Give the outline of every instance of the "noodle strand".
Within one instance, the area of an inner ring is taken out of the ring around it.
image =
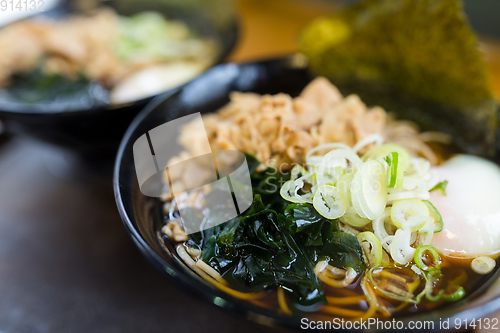
[[[277,292],[278,302],[281,309],[284,313],[291,316],[292,314],[292,312],[288,306],[286,302],[284,289],[282,287],[278,287]]]
[[[328,302],[328,304],[335,305],[349,305],[358,304],[363,301],[366,301],[366,297],[364,295],[360,295],[358,296],[338,297],[334,297],[328,296],[326,297]]]
[[[348,317],[358,317],[363,315],[364,313],[363,311],[353,310],[337,307],[326,305],[322,308],[323,313],[324,312],[330,314]]]

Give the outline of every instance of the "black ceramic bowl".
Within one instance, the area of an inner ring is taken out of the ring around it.
[[[5,124],[8,132],[16,134],[27,134],[36,138],[75,150],[85,154],[110,153],[114,155],[122,137],[131,121],[154,96],[123,104],[111,104],[90,107],[76,103],[63,110],[56,104],[51,107],[37,105],[6,103],[0,102],[0,118]],[[203,36],[210,36],[218,42],[220,49],[216,64],[220,63],[229,53],[235,45],[237,37],[237,26],[234,14],[227,0],[227,8],[221,8],[221,2],[191,1],[187,2],[167,0],[147,0],[99,1],[67,0],[59,3],[54,9],[40,14],[54,18],[64,17],[72,13],[79,13],[94,9],[98,6],[103,5],[115,9],[118,14],[127,16],[144,11],[153,10],[164,14],[167,18],[178,19],[185,22]],[[164,93],[170,94],[179,88],[175,88]]]
[[[140,136],[159,125],[182,116],[196,112],[214,112],[229,101],[228,94],[232,91],[246,91],[275,94],[281,91],[296,96],[312,78],[298,57],[281,59],[240,65],[232,64],[225,64],[217,66],[187,85],[180,91],[167,98],[157,98],[151,102],[130,126],[120,146],[115,166],[114,183],[115,196],[119,211],[127,230],[138,247],[151,263],[173,281],[193,293],[218,306],[251,320],[270,326],[300,329],[300,318],[285,317],[257,307],[228,295],[206,282],[187,267],[177,255],[171,244],[163,242],[159,234],[164,222],[162,215],[162,203],[157,199],[144,196],[139,189],[134,165],[133,144]],[[491,287],[487,284],[459,302],[444,308],[410,317],[400,318],[406,322],[418,320],[434,322],[434,331],[439,331],[439,321],[450,318],[451,328],[455,327],[455,320],[464,324],[463,320],[482,317],[500,309],[500,286]],[[379,87],[368,87],[340,86],[342,92],[356,91],[363,100],[386,107],[386,105],[377,103],[378,96],[387,101],[391,92]],[[393,99],[402,110],[410,105],[411,112],[416,112],[412,99],[402,100],[401,94],[394,94]],[[425,108],[417,112],[432,112],[432,105],[423,104]],[[491,281],[496,280],[500,274],[500,269],[491,277]]]

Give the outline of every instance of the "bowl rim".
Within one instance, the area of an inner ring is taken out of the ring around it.
[[[130,140],[141,123],[162,103],[168,103],[178,97],[195,79],[184,86],[173,94],[164,93],[156,97],[140,112],[129,126],[121,142],[116,156],[113,175],[113,186],[116,204],[124,226],[136,245],[144,256],[172,282],[180,286],[187,292],[210,303],[219,308],[236,314],[240,317],[268,326],[285,328],[300,329],[301,317],[291,317],[280,315],[273,311],[266,310],[253,305],[243,300],[238,299],[215,288],[209,288],[173,265],[167,262],[149,245],[133,222],[135,218],[130,216],[125,206],[122,194],[122,181],[121,172],[124,167],[123,162],[125,151],[130,144]],[[446,306],[444,309],[410,315],[403,317],[397,317],[396,320],[403,322],[406,331],[409,322],[422,321],[432,321],[435,328],[427,331],[443,331],[438,327],[442,319],[449,319],[452,323],[459,318],[462,326],[458,329],[463,330],[464,319],[468,321],[477,318],[482,318],[500,310],[500,295],[493,298],[469,308],[456,311],[456,307],[461,307],[466,303],[456,303],[458,306]],[[267,63],[289,61],[290,56],[257,61],[238,63],[225,63],[215,66],[199,76],[198,78],[209,75],[209,72],[228,66],[237,66],[240,70],[241,66],[254,65],[259,65]],[[500,282],[500,268],[491,279]],[[383,332],[401,332],[396,329],[390,329]],[[350,332],[353,330],[335,330],[342,332]],[[224,302],[217,302],[216,299],[222,299]],[[485,295],[485,289],[479,293]],[[474,302],[478,298],[474,298],[469,301]],[[380,331],[371,329],[370,331]],[[439,311],[439,315],[435,314]]]
[[[241,30],[241,25],[239,15],[235,9],[229,21],[229,38],[226,38],[227,43],[223,43],[219,54],[213,63],[193,78],[182,84],[156,94],[132,101],[113,104],[109,103],[108,104],[94,105],[88,108],[82,107],[77,107],[67,110],[57,111],[40,107],[37,104],[33,105],[22,103],[11,103],[0,105],[0,116],[18,115],[29,116],[36,116],[65,115],[69,116],[81,114],[90,114],[106,112],[111,112],[115,110],[130,107],[143,107],[148,103],[158,96],[164,96],[164,94],[171,94],[179,90],[197,77],[205,73],[212,68],[224,62],[227,57],[232,53],[238,43]],[[54,8],[45,12],[41,12],[34,15],[16,20],[0,26],[0,30],[5,27],[25,19],[31,19],[38,16],[46,16],[59,11],[69,4],[72,0],[60,1]],[[104,4],[98,6],[101,7],[106,5]]]

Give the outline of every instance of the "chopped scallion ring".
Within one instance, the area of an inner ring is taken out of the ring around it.
[[[417,302],[420,302],[421,300],[424,296],[430,301],[435,302],[439,300],[442,296],[444,292],[442,289],[437,295],[432,295],[435,283],[442,277],[442,274],[440,270],[437,269],[429,271],[427,274],[423,274],[424,277],[426,281],[424,290],[423,290],[418,294],[416,298]]]
[[[471,267],[473,271],[479,274],[484,274],[482,275],[488,274],[494,269],[496,265],[496,261],[492,258],[487,256],[481,256],[474,259],[471,264]]]
[[[341,191],[333,186],[329,185],[323,185],[319,186],[313,198],[313,207],[317,210],[319,214],[329,219],[333,219],[338,218],[343,215],[346,211],[347,207],[346,200],[344,196]]]
[[[290,180],[284,183],[280,190],[280,194],[285,200],[296,203],[312,203],[312,197],[313,193],[308,193],[301,195],[297,192],[302,189],[304,185],[303,177],[295,180]]]
[[[358,155],[357,155],[350,149],[338,149],[328,152],[324,157],[321,163],[318,168],[323,164],[324,166],[333,167],[340,166],[345,169],[347,168],[347,162],[350,162],[353,169],[356,170],[362,165],[362,162]]]
[[[303,202],[302,201],[295,197],[295,191],[296,185],[294,180],[289,180],[283,184],[280,190],[281,195],[285,200],[297,203]]]
[[[377,160],[380,158],[385,158],[389,153],[393,152],[397,152],[399,155],[399,162],[402,166],[404,170],[408,170],[410,163],[410,155],[408,151],[403,147],[397,144],[387,143],[373,148],[368,151],[364,156],[363,154],[362,160],[365,161],[371,159]]]
[[[444,181],[437,184],[432,188],[428,191],[431,192],[439,189],[442,195],[445,196],[446,196],[446,189],[448,182],[447,180]]]
[[[432,294],[433,290],[433,287],[436,281],[442,277],[442,273],[441,273],[440,269],[430,270],[427,276],[425,291],[425,295],[427,299],[428,300],[432,302],[436,302],[440,300],[444,293],[444,290],[441,290],[435,295]]]
[[[356,211],[352,205],[351,190],[351,183],[355,173],[345,173],[340,179],[335,187],[339,189],[345,196],[347,205],[347,209],[344,215],[340,218],[342,222],[355,227],[362,227],[370,223],[372,221],[370,220],[359,216]]]
[[[424,271],[435,270],[435,269],[439,270],[441,266],[441,259],[438,253],[435,248],[429,245],[422,245],[415,250],[414,256],[414,260],[417,266]],[[430,259],[432,262],[432,266],[426,265],[423,260],[426,254],[428,254],[432,257]]]
[[[340,143],[327,143],[315,147],[309,150],[306,155],[306,163],[309,165],[315,165],[320,161],[322,160],[324,156],[313,156],[314,153],[319,151],[329,149],[327,150],[342,149],[351,149],[350,147],[344,144]]]
[[[318,168],[316,175],[318,185],[336,185],[341,178],[344,174],[344,170],[341,166],[331,167],[320,165]]]
[[[405,171],[402,165],[399,161],[400,160],[400,156],[398,152],[392,152],[387,155],[386,159],[385,159],[389,166],[388,171],[388,187],[390,188],[403,189],[403,179]]]
[[[368,260],[369,267],[373,266],[378,265],[382,262],[383,251],[381,242],[379,240],[372,232],[366,231],[367,232],[362,232],[357,235],[357,238]]]
[[[418,237],[420,237],[421,245],[431,245],[434,234],[435,226],[434,222],[430,217],[428,221],[418,232]]]
[[[401,265],[405,265],[413,259],[415,251],[415,248],[411,247],[410,243],[411,241],[411,231],[409,230],[398,229],[395,234],[389,247],[390,249],[390,253],[392,257],[395,262]]]
[[[444,293],[444,290],[440,290],[436,295],[432,295],[432,293],[426,293],[426,296],[427,300],[432,301],[430,302],[435,302],[439,301],[442,297]]]
[[[382,144],[384,140],[382,136],[378,133],[374,133],[374,134],[369,135],[364,138],[356,143],[353,147],[352,150],[357,153],[362,149],[367,146],[373,143],[377,146],[378,146]]]
[[[363,163],[362,166],[355,172],[351,185],[351,193],[352,203],[356,211],[361,217],[373,220],[381,216],[385,208],[387,201],[387,180],[386,171],[384,167],[380,162],[373,160]]]
[[[395,236],[396,235],[389,235],[384,238],[383,238],[381,242],[384,249],[389,253],[391,253],[391,251],[390,247]]]
[[[390,221],[390,212],[391,208],[390,207],[386,207],[382,215],[378,218],[372,221],[372,226],[374,233],[378,239],[383,241],[385,238],[389,236],[389,234],[386,229],[385,225],[387,220],[392,226],[392,221]],[[388,244],[385,245],[385,247],[383,243],[384,248],[388,251]]]
[[[384,249],[382,252],[382,261],[380,261],[384,264],[389,264],[390,262],[390,258],[388,254]]]
[[[344,173],[337,183],[335,187],[342,191],[345,197],[348,204],[349,205],[351,205],[351,189],[350,191],[352,181],[354,177],[354,173]]]
[[[297,164],[292,168],[291,173],[290,181],[291,180],[295,180],[304,176],[308,173],[305,169],[305,168],[300,165],[301,164]]]
[[[435,226],[434,230],[434,234],[442,231],[443,227],[443,220],[439,212],[431,202],[427,200],[422,200],[427,207],[429,211],[430,216],[434,221]]]
[[[412,231],[416,231],[423,227],[428,221],[429,214],[429,210],[425,204],[421,200],[415,199],[404,199],[395,201],[391,209],[391,218],[394,224],[399,228],[405,229],[409,229]]]
[[[356,228],[364,227],[365,226],[371,222],[371,220],[359,216],[353,206],[349,206],[346,211],[344,215],[340,217],[340,220],[344,223]]]
[[[456,290],[453,293],[449,294],[443,294],[442,298],[447,301],[456,301],[462,299],[465,295],[466,294],[464,289],[462,286],[458,286]]]
[[[387,200],[389,202],[391,202],[399,200],[408,199],[417,199],[426,200],[430,198],[429,192],[427,191],[414,190],[410,191],[406,191],[402,190],[404,191],[396,191],[389,194],[388,193]]]

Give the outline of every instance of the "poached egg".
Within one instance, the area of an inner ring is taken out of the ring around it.
[[[431,192],[430,200],[440,213],[444,223],[442,232],[434,234],[432,245],[440,252],[449,256],[474,257],[481,255],[491,255],[500,251],[500,167],[485,159],[470,155],[457,155],[442,165],[432,168],[437,173],[439,181],[447,180],[446,197],[438,190]]]

